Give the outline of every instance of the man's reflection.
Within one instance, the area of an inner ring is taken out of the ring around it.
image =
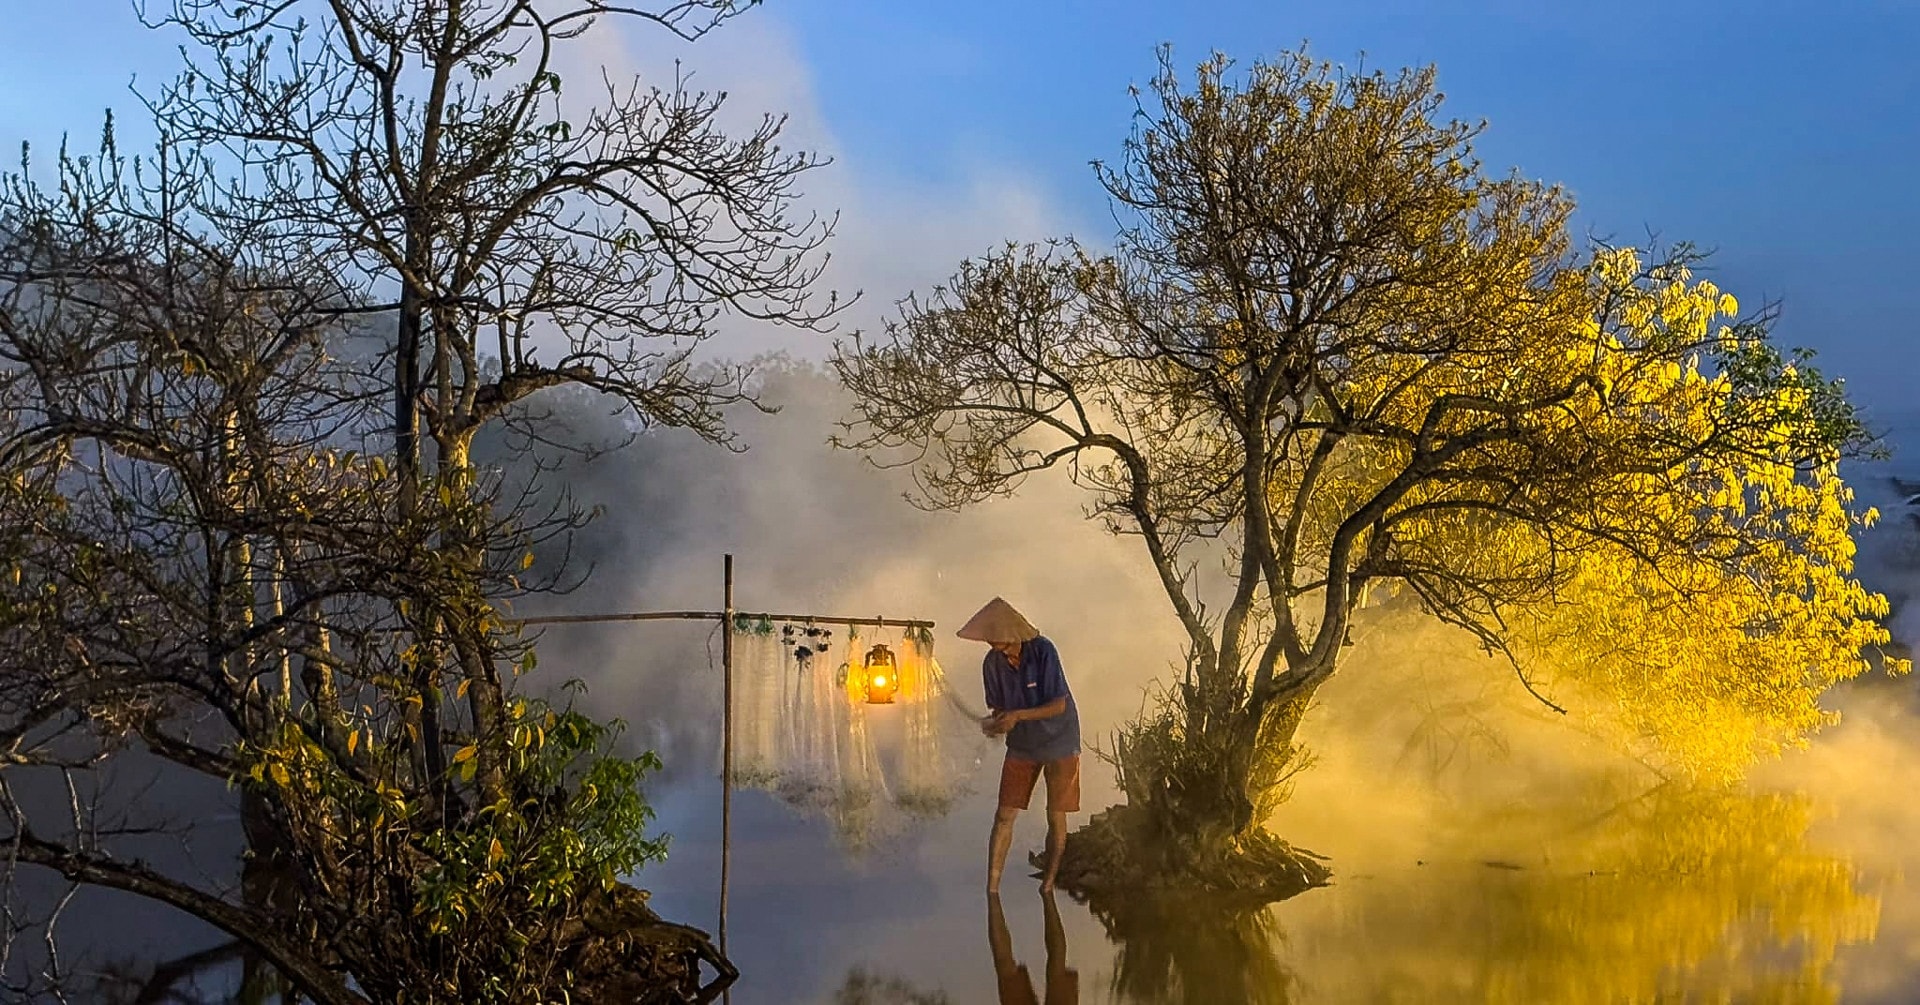
[[[988,898],[988,933],[1001,1005],[1040,1005],[1027,967],[1016,962],[1000,896],[991,893]],[[1066,939],[1058,907],[1053,894],[1043,893],[1046,965],[1045,974],[1045,1005],[1078,1005],[1078,973],[1067,965]]]

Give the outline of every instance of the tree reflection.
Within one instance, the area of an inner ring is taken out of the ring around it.
[[[954,1005],[953,1000],[942,991],[923,991],[898,978],[871,974],[863,967],[857,966],[852,969],[832,1000],[834,1005]]]
[[[1284,1005],[1293,1000],[1294,978],[1279,956],[1284,940],[1272,909],[1227,909],[1204,903],[1145,900],[1108,910],[1094,911],[1118,949],[1112,976],[1114,993],[1124,1000],[1146,1003],[1177,1002],[1232,1002],[1250,1005]]]
[[[1810,845],[1808,834],[1817,807],[1802,795],[1753,795],[1662,786],[1624,800],[1584,799],[1547,807],[1535,802],[1480,822],[1482,832],[1511,834],[1550,819],[1561,824],[1541,839],[1542,856],[1516,869],[1500,861],[1428,866],[1404,883],[1386,878],[1349,902],[1333,926],[1295,927],[1302,951],[1313,956],[1312,989],[1337,998],[1364,987],[1374,994],[1418,991],[1428,997],[1456,993],[1487,1002],[1637,1001],[1674,998],[1817,1001],[1838,997],[1830,970],[1839,946],[1873,939],[1881,902],[1848,861]]]
[[[1664,785],[1587,822],[1556,857],[1556,869],[1532,881],[1514,884],[1518,908],[1486,951],[1495,972],[1506,975],[1492,985],[1504,1001],[1563,1000],[1580,993],[1612,1000],[1644,1000],[1685,990],[1694,996],[1818,1000],[1838,995],[1829,974],[1838,946],[1874,938],[1881,904],[1847,860],[1812,847],[1807,836],[1817,808],[1807,796],[1688,790]]]
[[[1880,895],[1848,862],[1809,843],[1818,805],[1802,795],[1754,795],[1663,786],[1626,798],[1605,799],[1618,788],[1599,788],[1547,805],[1536,799],[1473,822],[1473,839],[1443,861],[1363,878],[1258,912],[1237,912],[1201,902],[1128,906],[1118,912],[1096,912],[1117,947],[1112,983],[1117,997],[1138,1003],[1420,1000],[1520,1003],[1707,1000],[1820,1002],[1839,997],[1833,965],[1839,947],[1872,940],[1879,924]],[[1486,859],[1489,835],[1538,845],[1541,854],[1512,860]]]

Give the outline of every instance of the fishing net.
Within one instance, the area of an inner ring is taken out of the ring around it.
[[[895,791],[895,804],[907,815],[928,820],[945,815],[958,797],[969,791],[968,781],[987,744],[975,726],[980,716],[964,708],[950,688],[932,650],[931,636],[923,630],[907,632],[904,638],[900,672],[902,693],[916,696],[905,708],[900,775]]]
[[[826,817],[844,843],[859,848],[908,819],[926,820],[943,816],[971,787],[971,778],[986,746],[971,716],[951,692],[924,630],[890,631],[869,626],[836,626],[740,620],[735,622],[735,785],[769,791],[794,807]],[[877,673],[891,681],[892,702],[869,702],[868,684]],[[892,662],[886,670],[868,665],[875,646],[883,647]]]
[[[744,787],[767,788],[778,782],[786,743],[787,722],[784,713],[786,698],[783,690],[786,677],[779,672],[781,649],[770,620],[737,625],[733,643],[734,664],[747,672],[735,674],[734,782]]]

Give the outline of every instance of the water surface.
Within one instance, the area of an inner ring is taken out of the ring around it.
[[[824,821],[796,814],[763,792],[737,794],[729,947],[744,972],[734,1002],[906,1003],[1027,1001],[1001,978],[1020,964],[1038,1002],[1304,1002],[1920,1001],[1920,909],[1903,877],[1920,858],[1908,844],[1920,821],[1908,798],[1920,776],[1908,756],[1910,719],[1875,696],[1812,748],[1763,771],[1748,792],[1708,795],[1644,778],[1568,773],[1523,788],[1525,798],[1440,798],[1420,785],[1355,787],[1356,772],[1336,761],[1304,779],[1275,829],[1333,859],[1334,883],[1248,917],[1143,912],[1107,923],[1064,895],[1058,897],[1052,992],[1048,988],[1047,906],[1033,881],[1011,871],[1003,884],[1004,954],[996,962],[993,917],[981,886],[989,794],[968,796],[948,818],[895,833],[861,856],[847,853]],[[718,788],[703,779],[684,779],[659,794],[664,823],[676,834],[671,861],[641,877],[666,915],[711,925],[716,905]],[[1040,846],[1043,823],[1023,816],[1015,852]],[[1103,771],[1089,769],[1089,808],[1114,798]]]

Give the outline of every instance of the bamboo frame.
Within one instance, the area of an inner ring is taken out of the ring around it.
[[[730,873],[733,712],[732,689],[732,658],[734,626],[739,620],[762,620],[794,623],[915,628],[931,631],[935,626],[933,621],[879,617],[857,618],[819,615],[742,612],[734,609],[733,555],[724,555],[723,609],[718,611],[687,610],[574,615],[554,615],[506,620],[511,624],[526,626],[677,620],[721,621],[722,625],[723,716],[722,769],[722,844],[718,930],[718,945],[723,958],[727,952],[727,922]],[[730,986],[724,993],[730,1002]]]

